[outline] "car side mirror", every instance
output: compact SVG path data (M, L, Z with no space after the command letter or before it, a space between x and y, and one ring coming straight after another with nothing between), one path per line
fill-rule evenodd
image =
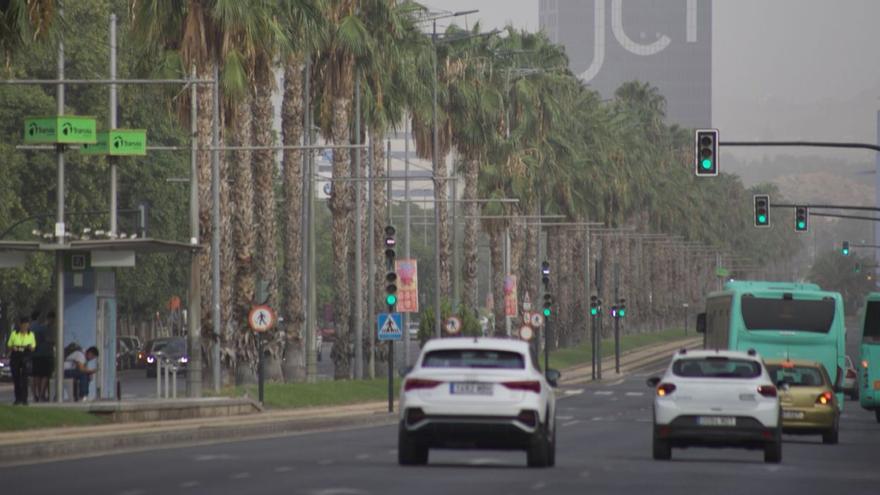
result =
M660 377L651 377L646 380L646 382L647 386L651 388L656 388L660 382Z
M545 376L548 383L553 387L558 387L558 383L561 377L561 372L555 369L547 369Z
M412 365L401 368L399 371L399 376L402 378L409 374L413 369Z
M696 321L696 332L701 334L705 334L706 330L706 313L698 313Z

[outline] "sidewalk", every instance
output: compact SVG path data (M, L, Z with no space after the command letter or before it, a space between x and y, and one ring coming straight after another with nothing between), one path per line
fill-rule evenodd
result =
M94 426L38 429L0 433L0 465L22 464L89 455L101 455L123 451L144 450L193 444L231 441L335 428L349 428L394 424L398 419L397 413L388 413L386 400L341 406L272 410L256 414L220 417L110 424ZM603 358L603 378L617 380L636 369L667 360L671 354L682 347L695 347L701 343L701 338L691 338L645 348L634 349L621 355L621 374L614 373L614 356ZM565 387L590 382L591 368L588 364L564 369L560 386Z

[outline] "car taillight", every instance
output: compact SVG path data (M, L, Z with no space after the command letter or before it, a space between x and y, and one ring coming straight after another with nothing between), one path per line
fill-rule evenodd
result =
M826 405L831 403L833 398L833 394L830 392L826 391L819 395L819 396L816 401L817 404Z
M439 381L433 380L412 378L405 381L404 387L404 391L408 391L413 390L434 388L442 383Z
M765 397L777 397L777 387L770 385L763 385L756 388L759 394Z
M533 427L537 425L537 419L538 417L536 411L526 410L522 410L517 417L518 421L528 426Z
M676 388L675 384L667 383L663 383L658 386L656 392L657 396L662 397L667 396L674 392Z
M868 368L868 364L869 364L867 360L862 360L861 363L862 367L866 369Z
M536 393L541 393L541 386L539 381L513 381L511 382L503 382L502 385L511 390L530 391Z
M145 357L144 356L143 352L139 352L138 355L138 359L141 360Z

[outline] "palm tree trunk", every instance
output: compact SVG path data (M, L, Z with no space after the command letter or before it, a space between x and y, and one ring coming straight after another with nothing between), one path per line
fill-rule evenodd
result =
M197 156L199 208L199 226L200 244L207 247L199 252L199 271L201 291L202 336L203 372L204 379L209 382L212 375L211 370L219 364L211 360L212 354L210 350L214 341L212 314L212 251L211 247L212 229L211 207L212 203L211 186L211 152L207 150L200 150ZM197 137L201 147L211 143L213 85L202 85L198 90L197 102L198 110ZM203 79L211 79L213 70L210 65L198 68L198 78Z
M437 158L437 168L434 172L435 176L434 201L435 199L434 208L438 208L439 214L438 234L440 238L440 271L439 275L440 283L440 300L449 300L451 295L451 273L450 260L451 256L449 223L448 206L448 193L447 180L443 178L448 177L448 170L445 156Z
M284 201L283 211L284 239L283 245L284 259L283 293L285 298L281 307L285 316L284 331L286 337L282 369L285 382L303 381L306 377L305 343L302 275L303 247L303 227L302 220L304 176L302 165L303 154L300 150L284 149L282 162L283 174L282 178ZM292 56L285 62L284 89L282 108L282 135L284 145L299 145L303 134L303 56Z
M256 367L257 357L253 342L245 323L254 295L254 270L253 261L255 240L254 223L254 186L252 154L249 150L234 151L230 177L233 185L231 189L231 206L229 214L232 220L232 238L234 243L235 283L235 297L232 305L233 311L232 324L235 361L235 380L237 384L252 383L256 380ZM233 110L233 120L235 124L231 129L231 144L238 146L250 145L252 141L252 99L250 93L235 104Z
M492 270L492 279L491 290L493 295L495 327L494 332L495 336L506 336L504 291L503 290L505 276L502 243L504 242L503 229L493 227L488 229Z
M254 152L255 214L255 224L257 248L256 264L258 279L267 284L269 297L266 303L277 308L277 258L278 242L276 226L277 222L274 189L276 182L274 152L270 150L258 150ZM272 80L267 76L262 84L258 85L253 104L254 124L254 141L257 146L270 146L274 144L272 127L273 109L271 100ZM265 370L267 380L283 380L281 362L285 341L282 330L278 328L264 334Z
M463 199L469 201L463 204L466 215L464 226L463 245L464 256L463 271L463 306L471 310L476 310L478 303L478 289L477 285L478 265L478 246L479 222L478 218L479 212L479 205L472 200L477 199L478 188L479 160L464 160L464 183Z
M351 187L346 181L334 181L329 202L332 215L332 230L334 290L336 339L331 354L335 367L334 377L338 379L350 379L352 352L351 347L352 339L350 328L351 307L349 261L349 247L353 230L351 214L353 209ZM351 96L343 92L343 96L338 96L331 101L333 120L330 139L333 144L349 144L349 124L352 106ZM346 148L336 148L333 153L333 166L332 174L334 179L341 179L350 176L350 153Z

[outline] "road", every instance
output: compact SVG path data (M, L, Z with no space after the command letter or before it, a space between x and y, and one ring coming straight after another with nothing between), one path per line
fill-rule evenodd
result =
M191 493L221 494L276 493L312 495L352 495L412 493L454 495L623 493L632 494L726 494L761 493L788 494L819 493L876 494L880 481L875 459L880 439L880 424L850 401L842 418L840 445L823 446L818 437L785 437L782 465L764 464L762 452L731 449L675 449L670 463L650 459L651 397L644 381L648 375L641 372L618 384L597 385L577 390L558 404L559 427L556 469L527 469L524 453L484 451L432 451L428 467L401 468L396 463L396 428L391 426L325 432L80 459L0 469L4 489L16 494L77 493L120 495Z

